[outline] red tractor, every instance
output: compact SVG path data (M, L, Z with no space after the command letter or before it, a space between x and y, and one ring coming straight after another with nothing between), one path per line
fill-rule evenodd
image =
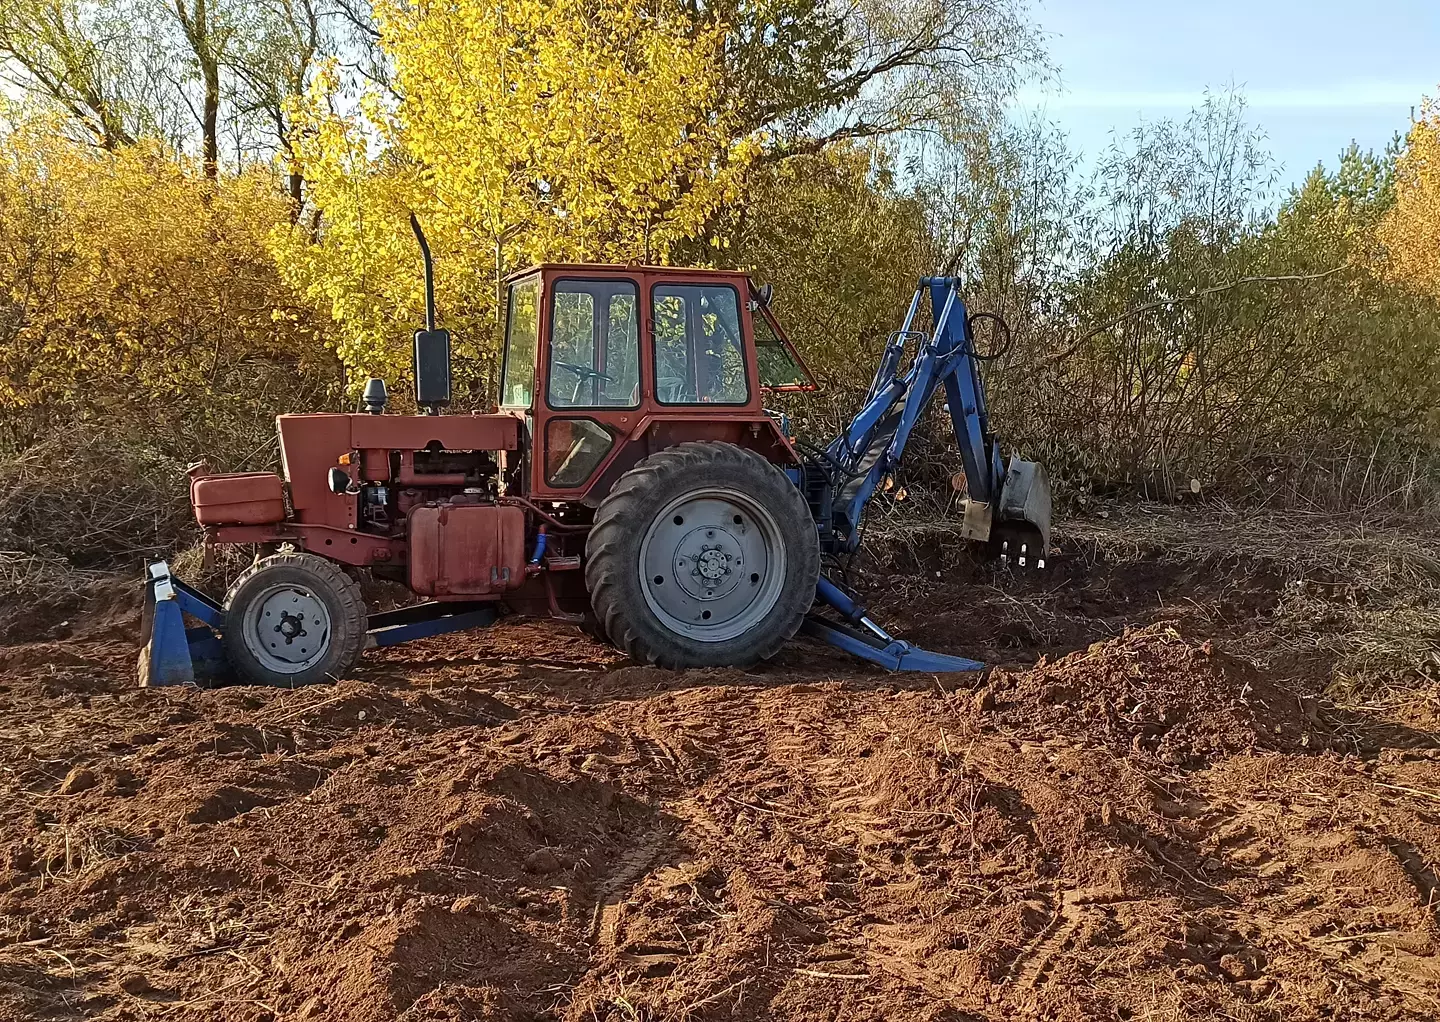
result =
M442 414L450 399L450 335L435 328L431 260L417 223L426 272L428 325L414 336L415 399L423 415L388 415L385 384L373 378L364 388L362 413L278 416L284 478L270 473L212 474L202 466L191 473L190 496L207 544L254 544L264 551L218 605L152 563L147 582L151 624L141 675L146 684L186 683L207 676L291 687L345 676L365 648L491 623L502 609L587 625L637 660L672 668L750 664L773 655L808 621L807 631L889 668L974 670L976 662L929 653L890 637L822 573L822 555L855 549L865 502L895 467L918 416L943 384L965 458L968 493L964 533L1002 556L1043 567L1049 532L1049 488L1042 468L1016 459L1003 466L987 425L970 323L951 278L923 280L904 327L890 338L866 404L851 426L824 449L797 449L784 417L764 410L764 392L814 389L811 377L769 309L771 293L737 271L547 264L512 275L505 283L506 339L498 409L488 414ZM367 615L355 570L403 583L424 602L388 614ZM912 328L927 289L936 325L928 335ZM916 353L904 376L898 370L908 343ZM834 609L830 617L811 613L817 603ZM187 630L181 612L201 622Z

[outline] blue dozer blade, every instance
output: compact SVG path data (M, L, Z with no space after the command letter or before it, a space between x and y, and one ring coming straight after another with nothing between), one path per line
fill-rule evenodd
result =
M223 608L203 594L173 578L166 562L155 562L147 567L145 617L150 621L150 630L140 663L140 685L148 687L195 685L198 677L224 676L226 664L222 647L213 630L223 622ZM185 613L203 622L201 626L187 629L184 622Z

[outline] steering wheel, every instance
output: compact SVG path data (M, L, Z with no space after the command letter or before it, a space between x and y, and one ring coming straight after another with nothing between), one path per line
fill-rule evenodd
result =
M613 377L589 367L552 359L551 364L572 374L577 378L569 403L572 406L582 406L581 391L588 384L593 384L597 381L603 381L609 383L615 382ZM602 400L596 403L604 403Z
M614 378L606 374L588 367L552 359L551 365L563 369L575 375L583 380L599 379L608 382L614 382Z

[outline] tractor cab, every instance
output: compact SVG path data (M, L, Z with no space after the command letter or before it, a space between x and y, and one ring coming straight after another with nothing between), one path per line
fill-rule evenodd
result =
M779 461L793 461L795 456L762 407L764 391L814 390L815 383L769 309L769 288L756 288L744 273L717 270L550 264L524 270L506 280L506 339L499 402L502 411L525 417L530 438L527 490L534 497L557 500L588 496L602 480L612 479L649 453L672 444L677 438L726 440L780 454Z

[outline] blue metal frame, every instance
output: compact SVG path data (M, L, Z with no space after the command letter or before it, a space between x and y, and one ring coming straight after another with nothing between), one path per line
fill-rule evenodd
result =
M149 638L141 659L141 685L152 687L198 684L199 680L230 681L233 675L218 634L224 630L225 610L212 599L173 577L166 562L154 562L147 567L145 616L150 620ZM493 624L499 614L492 603L428 603L370 616L367 620L366 647L386 647L417 639ZM202 622L201 626L186 628L184 622L186 613Z
M1006 474L998 450L990 435L987 411L965 305L959 294L959 279L951 277L921 278L902 328L889 338L862 409L826 450L827 457L848 476L863 472L863 480L837 515L842 521L840 550L853 552L860 540L859 526L865 506L882 480L899 465L912 430L942 384L965 467L969 498L990 504L998 495ZM880 436L882 425L891 419L899 405L899 418L888 444L868 469L862 464ZM912 328L927 291L935 325L928 338ZM907 341L924 338L905 374L900 371Z
M966 306L960 296L960 281L953 277L922 277L901 328L888 339L862 409L825 451L823 471L834 481L835 507L829 515L812 498L812 505L825 520L818 523L825 549L837 553L853 552L859 545L864 508L881 484L899 465L911 434L942 385L965 469L966 495L975 504L980 524L972 534L984 541L991 522L1001 519L1010 527L1027 522L1040 534L1037 558L1041 566L1048 541L1049 485L1040 466L1015 459L1008 474L989 426L986 402ZM806 620L805 632L892 670L975 671L985 666L977 661L931 653L889 636L834 584L822 577L817 588L817 602L837 610L844 623L813 616ZM913 328L922 305L928 296L934 326L928 335ZM902 369L907 346L913 342L915 351L908 368Z
M368 617L366 647L387 647L418 639L476 627L488 627L497 620L498 615L493 604L482 605L451 603L426 603L383 614Z

